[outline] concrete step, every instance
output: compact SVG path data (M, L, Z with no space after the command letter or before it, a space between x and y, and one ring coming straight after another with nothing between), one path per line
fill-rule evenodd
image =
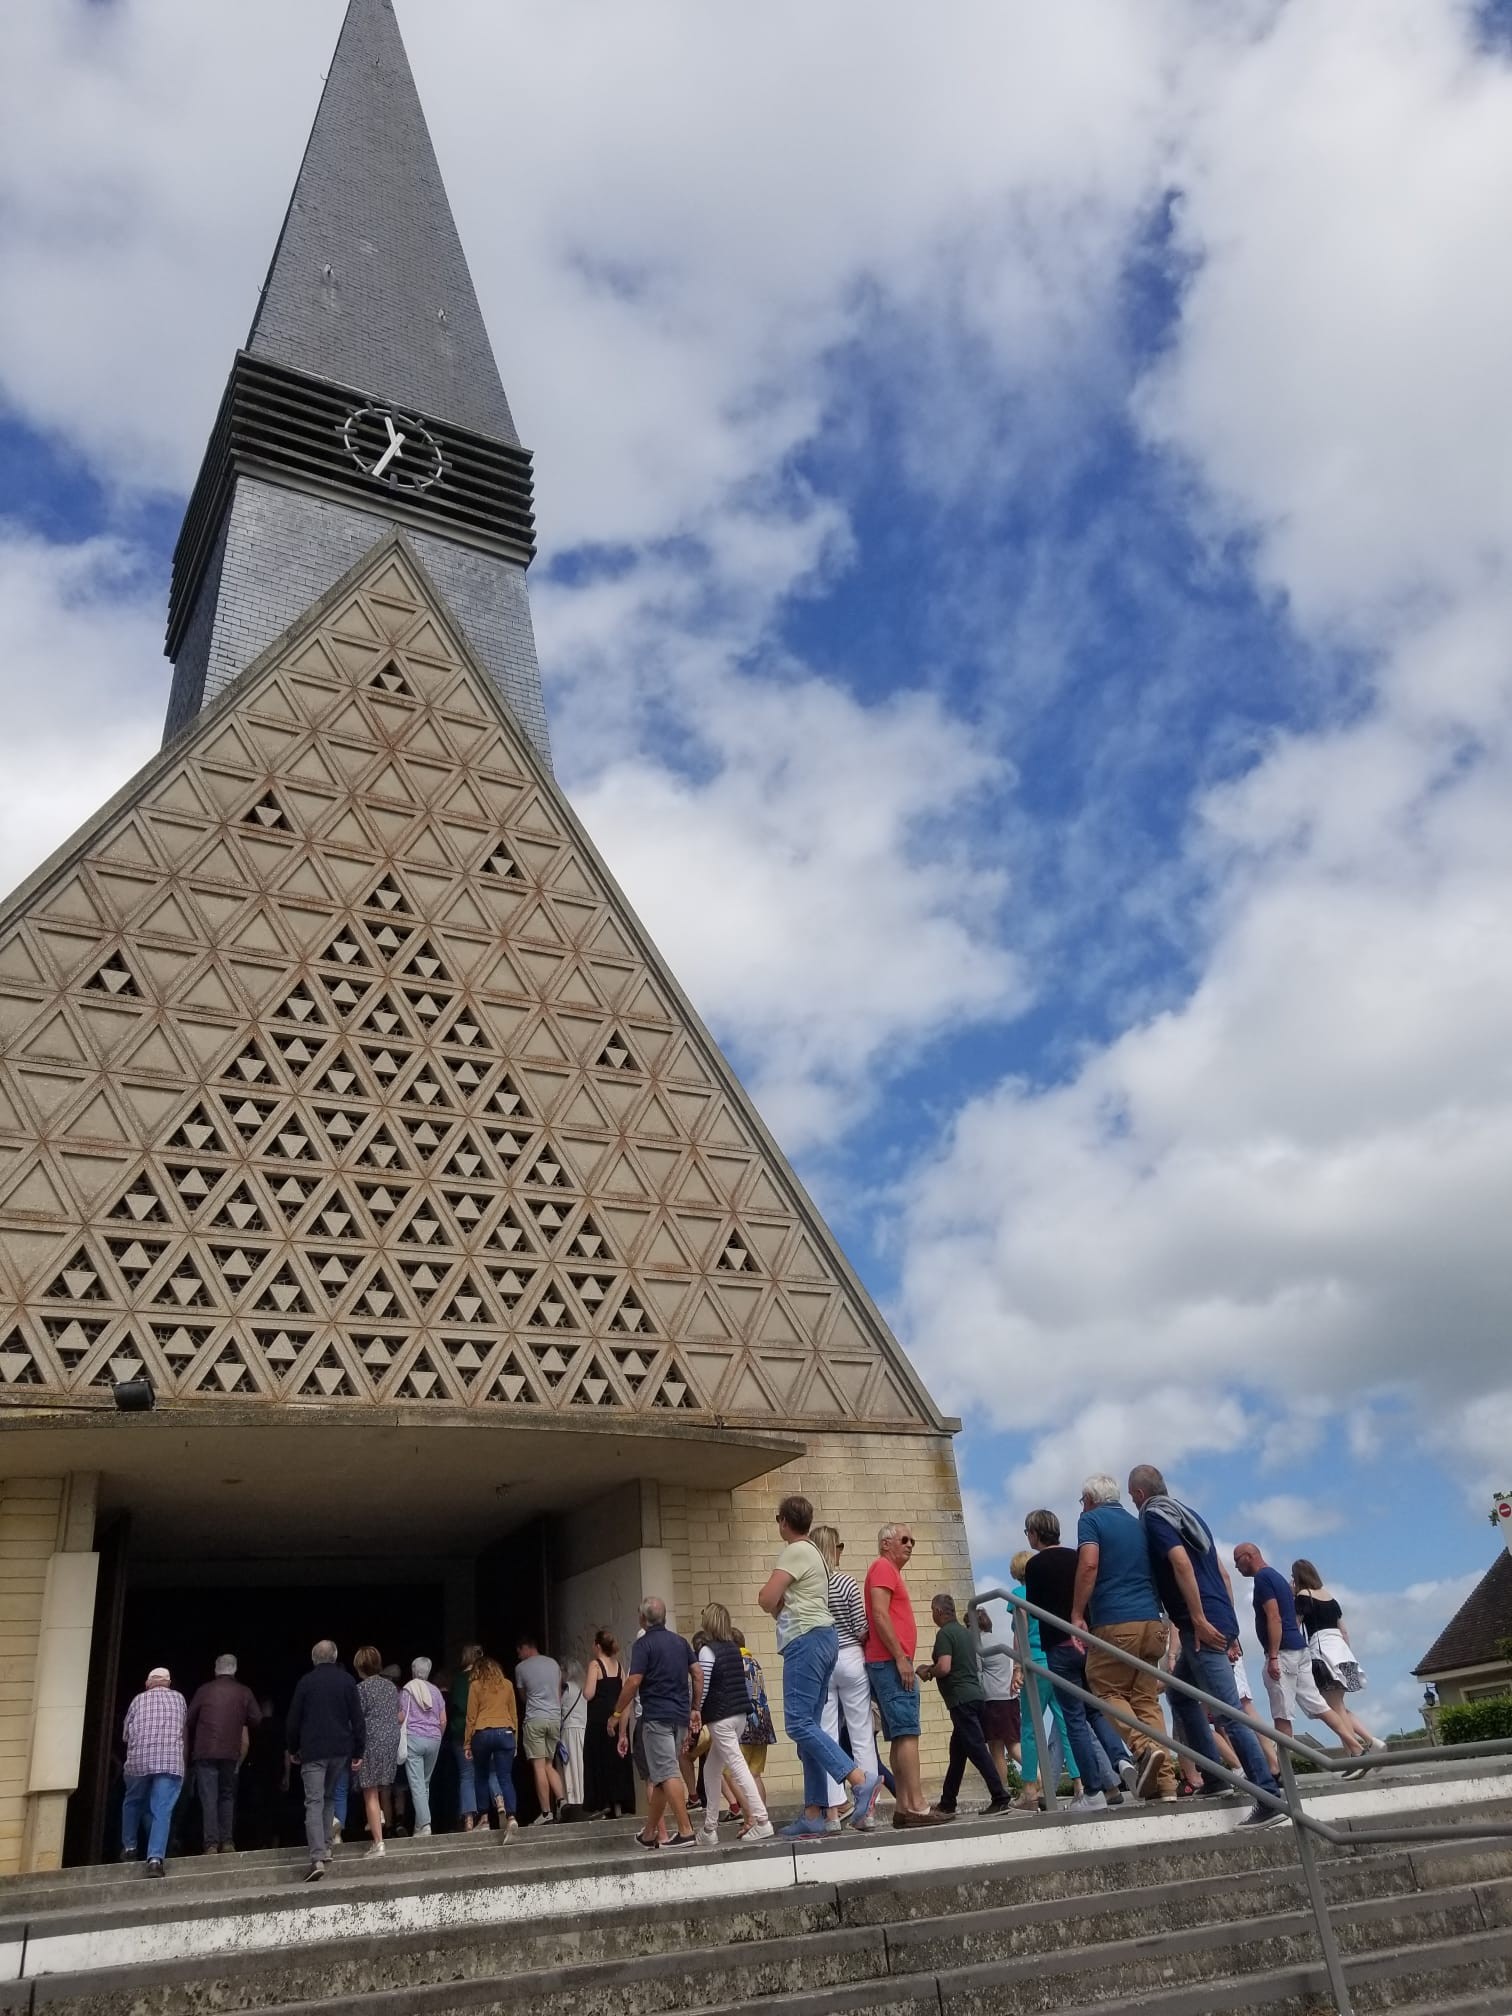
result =
M946 1890L939 1899L956 1908L895 1923L848 1923L850 1897L842 1890L752 1912L731 1901L633 1915L602 1913L573 1926L449 1932L438 1939L361 1942L163 1969L123 1968L104 1975L42 1978L35 1985L27 2010L65 2009L77 2016L169 2016L261 2006L289 2010L344 2003L372 2016L396 2010L494 2009L526 1994L544 2016L647 2012L717 2005L721 1997L811 1992L925 1974L984 1983L1002 2009L1051 2009L1119 1987L1165 1987L1194 1977L1209 1980L1246 1969L1257 1955L1306 1965L1317 1952L1316 1930L1295 1869L1282 1868L1156 1885L1087 1898L1074 1913L1055 1898L964 1912ZM1512 1880L1432 1888L1432 1878L1463 1865L1465 1850L1452 1843L1440 1870L1429 1851L1343 1864L1328 1871L1340 1943L1349 1954L1414 1939L1439 1939L1512 1922Z
M785 1993L763 1993L758 1981L748 1981L737 1998L686 2005L630 1994L629 1999L603 1999L591 1990L579 2001L542 2006L574 2016L632 2016L638 2011L677 2008L680 2016L923 2016L1023 2016L1024 2011L1054 2012L1054 2016L1261 2016L1317 2016L1334 2008L1321 1961L1284 1964L1131 1995L1115 1984L1107 1995L1072 2006L1051 1997L1036 1998L1018 1983L1002 1984L983 1969L830 1982ZM1348 1964L1349 1985L1357 2016L1460 2016L1505 2016L1512 2005L1512 1932L1500 1931L1471 1938L1384 1949ZM385 1992L351 2005L355 2016L511 2016L521 2004L518 1984L471 1984L435 1998L418 1999L411 1991ZM243 2016L330 2016L330 2003L309 2003L246 2011ZM537 2005L532 1982L529 2003L533 2016Z
M1254 1963L1311 1966L1318 1948L1289 1830L1235 1833L1236 1811L1162 1811L957 1825L925 1836L890 1833L791 1847L647 1855L611 1826L531 1830L509 1847L467 1835L406 1844L376 1863L347 1848L324 1886L300 1886L303 1855L285 1852L181 1864L164 1883L120 1867L3 1885L11 1989L0 1988L0 2016L211 2016L211 2012L326 2008L346 2002L366 2016L397 2010L486 2009L525 1997L562 2016L740 2005L758 1993L769 2010L790 1995L828 1997L825 2007L910 2008L947 1980L999 1998L981 2007L1043 2011L1115 1997L1246 1978L1255 1942L1284 1942ZM1458 1820L1457 1839L1408 1850L1362 1840L1359 1852L1323 1849L1323 1869L1343 1946L1358 1954L1512 1927L1512 1838L1476 1837L1475 1826L1503 1807L1504 1778L1393 1795L1391 1818ZM1334 1795L1331 1816L1347 1827L1379 1825L1380 1799ZM1026 1984L1039 1977L1053 2000L1035 1999Z

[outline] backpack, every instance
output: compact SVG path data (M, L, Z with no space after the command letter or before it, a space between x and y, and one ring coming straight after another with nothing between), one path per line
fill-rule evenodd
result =
M777 1740L767 1698L761 1666L755 1656L742 1646L742 1663L751 1702L751 1709L740 1738L741 1743L748 1746L771 1745Z

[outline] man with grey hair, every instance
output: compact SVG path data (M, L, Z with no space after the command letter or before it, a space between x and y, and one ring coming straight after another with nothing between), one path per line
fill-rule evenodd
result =
M643 1630L634 1643L623 1685L608 1724L617 1733L632 1704L639 1706L639 1731L646 1760L648 1787L647 1824L635 1837L641 1847L659 1848L662 1817L669 1807L677 1828L664 1845L669 1849L696 1846L696 1836L689 1820L680 1757L689 1736L699 1732L703 1679L690 1643L666 1627L666 1603L658 1597L646 1597L639 1608Z
M189 1702L185 1730L186 1744L201 1808L205 1854L234 1852L235 1805L240 1768L248 1752L251 1732L263 1718L255 1695L236 1678L238 1663L234 1654L224 1653L214 1660L214 1678L201 1684Z
M914 1660L917 1647L917 1623L903 1573L912 1557L916 1539L906 1522L888 1522L878 1530L878 1555L866 1572L863 1593L868 1633L863 1649L869 1685L881 1719L883 1737L890 1745L890 1763L896 1786L893 1825L896 1830L943 1824L944 1817L929 1807L923 1796L919 1757L920 1707Z
M1084 1480L1077 1532L1078 1547L1071 1620L1078 1633L1088 1629L1151 1666L1160 1665L1168 1639L1143 1528L1121 1501L1121 1491L1114 1477L1100 1472ZM1118 1735L1134 1752L1133 1760L1119 1770L1127 1786L1142 1797L1174 1802L1177 1797L1175 1773L1167 1746L1159 1680L1097 1645L1087 1646L1086 1685L1113 1708L1137 1717L1139 1729L1114 1719Z
M311 1648L312 1667L298 1681L288 1709L285 1748L300 1768L310 1866L305 1881L321 1880L330 1856L335 1826L335 1795L339 1781L348 1768L360 1769L365 1741L365 1720L358 1688L351 1675L338 1665L336 1644L326 1638Z
M1175 1677L1204 1689L1237 1713L1240 1707L1229 1652L1240 1640L1230 1584L1208 1524L1195 1510L1172 1495L1161 1472L1153 1465L1138 1465L1129 1474L1129 1494L1139 1512L1158 1591L1169 1618L1179 1634L1180 1652L1173 1669ZM1228 1738L1243 1774L1253 1786L1275 1797L1280 1790L1252 1730L1219 1714L1212 1726L1200 1705L1188 1695L1172 1691L1172 1714L1184 1742L1211 1764L1219 1763L1212 1728ZM1257 1801L1242 1825L1261 1828L1287 1824L1287 1814ZM1203 1773L1203 1792L1223 1793L1226 1784L1210 1772Z

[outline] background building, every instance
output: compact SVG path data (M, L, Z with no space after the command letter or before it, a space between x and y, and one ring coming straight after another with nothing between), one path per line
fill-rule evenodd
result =
M1512 1691L1512 1497L1499 1493L1494 1504L1494 1514L1505 1548L1414 1669L1415 1675L1436 1689L1441 1706L1473 1701Z

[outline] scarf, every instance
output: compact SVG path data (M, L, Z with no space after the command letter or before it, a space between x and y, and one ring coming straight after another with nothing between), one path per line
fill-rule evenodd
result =
M411 1695L426 1715L433 1713L433 1699L432 1690L428 1682L413 1678L405 1684L404 1691Z
M1209 1551L1211 1543L1208 1533L1196 1515L1186 1506L1168 1495L1158 1495L1147 1500L1139 1514L1142 1524L1147 1513L1163 1519L1178 1531L1183 1547L1201 1557Z

